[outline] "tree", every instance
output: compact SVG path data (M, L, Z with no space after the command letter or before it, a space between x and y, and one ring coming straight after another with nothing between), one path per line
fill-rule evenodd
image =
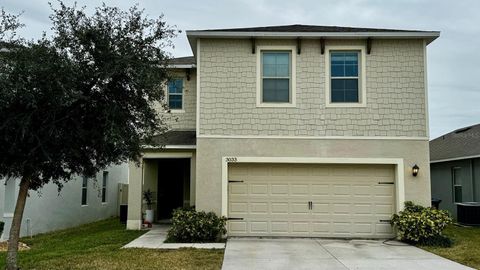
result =
M18 21L18 15L9 15L2 11L0 35L3 48L0 52L0 178L5 177L9 181L20 178L20 187L9 237L7 257L7 269L17 269L17 253L20 227L28 192L38 190L48 183L55 183L59 189L75 175L93 176L99 171L110 165L138 159L141 153L141 144L148 143L151 136L165 131L165 124L152 105L163 100L162 82L168 79L166 65L170 56L163 50L172 44L171 39L178 31L167 25L162 16L151 20L136 5L126 11L104 5L96 8L92 15L87 15L85 8L79 8L75 5L70 7L60 2L58 7L51 6L53 12L51 16L53 34L50 38L45 35L38 41L25 41L5 33L13 32L21 25Z

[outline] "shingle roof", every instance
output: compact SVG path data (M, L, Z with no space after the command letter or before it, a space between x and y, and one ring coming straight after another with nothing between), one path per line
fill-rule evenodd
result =
M196 60L194 56L187 56L185 57L180 57L171 59L170 62L171 65L192 65L196 64Z
M467 127L456 130L439 137L431 141L430 142L430 160L435 161L449 159L453 159L467 157L476 156L480 155L480 124L475 125Z
M219 29L215 29L199 30L202 31L214 31L237 32L424 32L426 31L412 30L389 29L379 28L367 28L351 27L331 26L309 25L295 24L293 25L270 26L260 27L236 28Z
M153 146L179 145L184 146L191 146L196 145L196 132L194 131L180 131L172 130L156 136L152 139L152 142Z

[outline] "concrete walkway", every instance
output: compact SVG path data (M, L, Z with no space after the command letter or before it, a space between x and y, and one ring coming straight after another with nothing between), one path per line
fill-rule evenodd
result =
M418 269L435 270L439 269L446 270L465 270L470 268L415 247L398 242L386 242L390 245L385 244L381 241L371 240L348 240L308 239L302 238L288 239L230 238L227 243L222 270L245 269L343 269L366 269L382 269L393 270Z
M211 249L225 249L225 243L163 243L166 239L168 230L171 226L162 224L160 225L155 224L149 231L126 245L122 248L138 248L161 249L173 249L188 248Z

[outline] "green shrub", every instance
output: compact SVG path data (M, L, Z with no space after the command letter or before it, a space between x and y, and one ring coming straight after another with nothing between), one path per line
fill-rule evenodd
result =
M4 228L4 222L0 221L0 237L2 233Z
M417 205L411 202L405 202L405 209L397 214L393 215L391 223L398 231L398 235L401 240L414 244L431 245L441 245L439 246L451 245L451 240L441 234L446 226L452 223L452 219L447 211L434 209L434 208Z
M222 235L226 233L226 217L218 217L215 213L211 212L207 213L203 211L198 212L191 208L180 208L175 210L174 210L172 218L172 226L168 233L166 242L194 243L215 242L219 241L221 239Z

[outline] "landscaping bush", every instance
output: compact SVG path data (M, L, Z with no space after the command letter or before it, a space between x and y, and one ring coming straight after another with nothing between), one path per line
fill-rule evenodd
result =
M203 211L198 212L191 208L180 208L173 211L172 226L168 233L166 242L195 243L215 242L219 241L226 232L225 226L226 226L226 217L218 217L215 213L211 212L207 213Z
M450 239L442 235L442 233L446 226L452 223L452 219L447 211L434 209L434 208L416 205L412 202L405 202L405 209L397 214L393 215L391 223L398 231L398 235L402 241L408 242L414 244L437 246L451 246L452 242Z

